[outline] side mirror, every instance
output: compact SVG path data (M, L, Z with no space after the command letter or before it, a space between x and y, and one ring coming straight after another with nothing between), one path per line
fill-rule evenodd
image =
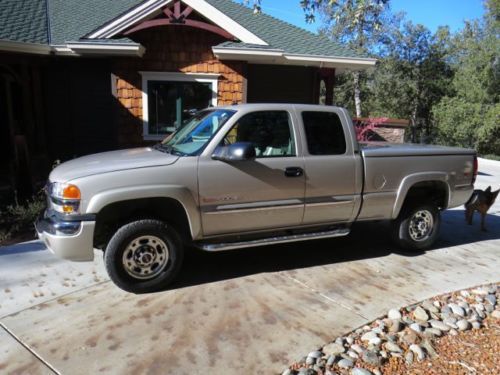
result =
M217 147L212 155L212 159L217 160L230 162L233 161L242 161L254 159L256 157L255 148L253 144L249 142L238 142L228 146L223 146Z

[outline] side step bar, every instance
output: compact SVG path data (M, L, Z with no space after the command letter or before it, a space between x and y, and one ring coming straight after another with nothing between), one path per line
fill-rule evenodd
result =
M194 244L199 248L205 251L214 252L262 246L294 242L310 240L331 238L345 236L349 234L350 230L346 228L331 230L298 234L286 235L253 240L238 242L216 243L200 243Z

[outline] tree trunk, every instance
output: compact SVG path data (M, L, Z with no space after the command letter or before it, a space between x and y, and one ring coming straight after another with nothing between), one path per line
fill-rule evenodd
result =
M351 74L353 74L354 95L355 108L356 112L356 117L361 117L361 99L360 78L360 73L359 71L355 71Z

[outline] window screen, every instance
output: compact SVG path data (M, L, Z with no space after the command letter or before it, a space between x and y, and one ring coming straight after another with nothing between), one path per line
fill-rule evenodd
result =
M345 137L339 116L333 112L302 112L302 117L304 125L309 154L314 155L327 155L344 154L346 150L346 144Z

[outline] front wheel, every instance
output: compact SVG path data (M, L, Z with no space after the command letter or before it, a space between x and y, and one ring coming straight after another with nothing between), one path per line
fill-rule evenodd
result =
M146 293L161 290L174 280L181 267L183 259L183 249L182 242L178 233L164 222L156 220L138 220L122 226L111 239L104 254L104 261L107 272L112 281L120 288L126 291L134 293Z
M392 236L395 243L400 247L409 250L418 251L427 249L432 246L438 236L441 219L439 210L435 204L421 204L403 208L397 219L392 222Z

